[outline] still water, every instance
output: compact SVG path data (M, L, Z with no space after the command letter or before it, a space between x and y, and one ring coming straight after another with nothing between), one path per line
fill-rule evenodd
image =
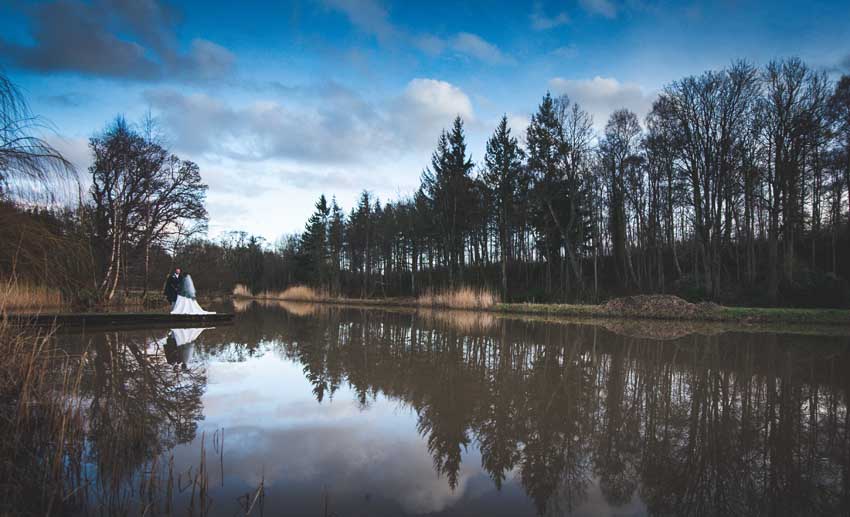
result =
M81 512L106 514L116 509L221 515L393 516L404 515L846 515L850 512L850 423L846 409L850 387L850 341L847 337L726 331L710 327L693 329L660 324L579 325L465 313L386 311L291 304L264 306L241 306L234 325L220 328L103 332L59 336L70 353L86 351L87 368L80 390L90 435L82 472L87 497Z

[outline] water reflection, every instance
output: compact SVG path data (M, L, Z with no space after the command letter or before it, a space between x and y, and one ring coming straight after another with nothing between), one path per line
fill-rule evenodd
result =
M267 501L295 513L321 514L321 504L301 494L334 494L330 505L338 515L442 512L446 514L546 514L615 512L669 515L846 515L850 510L850 424L847 413L850 353L847 338L733 333L664 338L628 337L597 326L566 325L459 314L372 311L321 306L247 307L233 327L206 330L201 338L171 331L167 338L136 334L96 336L86 394L91 400L92 449L101 477L120 484L154 455L175 448L176 463L196 461L197 423L206 416L209 425L227 428L221 488L211 491L212 500L233 501L238 491L265 476ZM421 447L430 458L430 469L415 460Z
M152 462L179 444L190 442L195 438L199 420L203 418L202 397L206 383L204 368L188 368L186 350L191 344L177 344L186 337L185 329L161 338L161 333L111 332L88 334L75 340L63 335L59 338L77 344L68 348L70 352L79 352L81 363L79 393L86 432L76 484L78 489L70 493L87 512L111 513L115 508L125 508L137 499L140 477L150 470ZM186 365L183 369L171 367L179 363Z

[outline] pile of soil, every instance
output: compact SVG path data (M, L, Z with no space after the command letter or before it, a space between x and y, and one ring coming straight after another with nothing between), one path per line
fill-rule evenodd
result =
M715 319L719 312L720 306L714 303L706 302L695 304L673 295L637 295L613 299L601 306L605 312L613 316L624 317L633 317L663 319L677 319L706 320Z

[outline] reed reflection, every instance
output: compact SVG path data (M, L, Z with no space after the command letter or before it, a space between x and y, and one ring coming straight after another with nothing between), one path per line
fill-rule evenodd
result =
M76 484L78 488L68 495L84 512L125 512L145 497L136 491L152 482L167 465L166 454L178 444L190 442L195 438L198 421L203 418L201 398L207 383L203 366L191 364L190 347L203 329L175 329L163 337L164 331L140 332L103 332L77 337L76 344L79 355L79 394L81 414L86 432L81 443L77 444L79 459ZM157 492L151 487L151 497L161 500L165 494ZM60 336L72 353L71 339ZM169 497L173 486L167 488Z
M587 499L590 485L597 484L607 504L617 507L639 498L651 514L848 514L848 466L848 349L846 339L765 334L694 335L663 341L625 337L598 327L543 324L502 318L483 325L451 322L451 318L401 311L392 313L320 307L311 316L255 314L246 324L300 363L319 403L347 383L355 390L363 408L380 392L402 402L416 411L418 431L426 442L437 472L456 487L463 451L471 446L480 448L482 466L499 488L514 472L541 515L572 511Z

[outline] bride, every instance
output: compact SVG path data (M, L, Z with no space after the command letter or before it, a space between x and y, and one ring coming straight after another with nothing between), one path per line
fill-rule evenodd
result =
M172 309L171 314L185 314L194 315L215 314L215 312L204 311L196 301L196 291L191 277L188 273L183 275L182 281L179 289L177 298Z

